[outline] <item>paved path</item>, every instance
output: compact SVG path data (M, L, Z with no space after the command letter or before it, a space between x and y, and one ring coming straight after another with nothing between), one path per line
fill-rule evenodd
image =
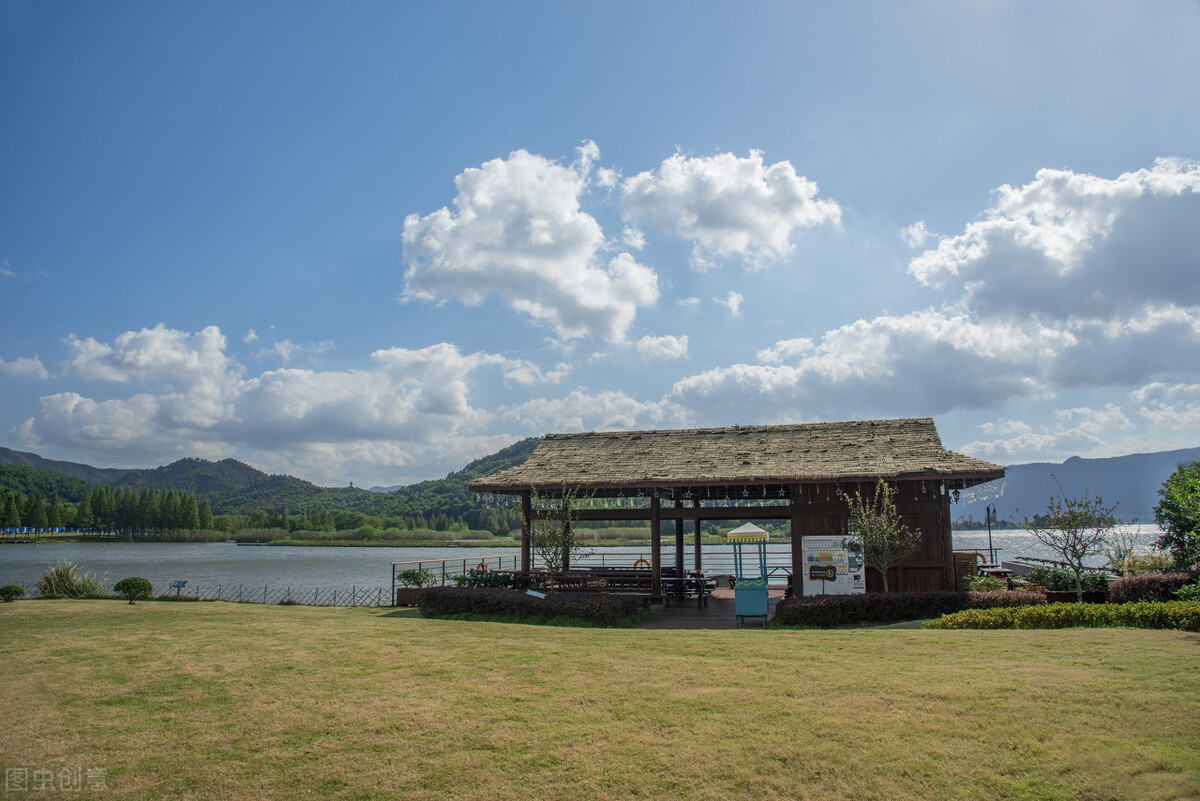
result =
M717 587L705 608L697 608L695 601L674 602L664 611L656 612L648 619L635 627L645 629L737 629L733 592L725 585ZM783 589L779 588L770 590L768 601L768 612L773 615L775 606L782 597ZM761 627L760 619L752 618L745 622L745 628L751 629Z

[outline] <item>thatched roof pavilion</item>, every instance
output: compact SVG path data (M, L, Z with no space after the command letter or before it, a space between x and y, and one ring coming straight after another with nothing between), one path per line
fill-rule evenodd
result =
M801 484L871 482L883 476L889 480L940 479L959 489L1003 476L1004 467L944 449L931 418L674 430L629 431L547 435L526 462L470 483L473 491L512 494L533 489L545 493L567 486L605 494L632 490Z
M524 511L522 569L529 571L530 494L553 497L567 490L593 498L643 498L646 503L635 507L578 509L578 520L647 520L651 522L653 571L660 570L661 516L676 519L676 567L682 572L682 520L695 520L696 566L700 567L700 521L716 519L781 519L791 521L794 576L799 576L802 536L845 534L849 508L841 495L883 480L896 486L898 508L908 524L924 530L923 548L898 568L894 586L909 590L950 588L953 560L949 532L949 504L953 491L1003 477L1004 467L944 449L931 418L696 429L548 434L526 462L472 482L472 491L521 495ZM662 501L674 501L671 508L663 508Z

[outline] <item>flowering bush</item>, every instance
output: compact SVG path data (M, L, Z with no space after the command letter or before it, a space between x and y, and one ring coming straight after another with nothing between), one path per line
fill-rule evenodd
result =
M1200 578L1200 568L1187 571L1177 571L1165 573L1152 573L1119 579L1110 585L1110 602L1115 603L1123 603L1135 601L1166 601L1175 599L1180 589Z
M1120 604L1054 604L1016 608L974 609L947 615L938 620L928 621L923 627L934 629L1052 629L1082 627L1122 627L1200 631L1200 603L1180 601L1166 602L1139 602Z

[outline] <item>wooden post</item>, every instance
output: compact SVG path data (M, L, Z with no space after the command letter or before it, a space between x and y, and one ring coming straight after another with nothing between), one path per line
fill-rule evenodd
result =
M699 573L702 569L701 542L701 521L698 514L694 522L694 569ZM701 504L699 497L693 498L693 507L698 510Z
M682 601L685 597L684 583L681 581L684 575L684 522L682 518L675 518L675 551L676 591L676 599ZM681 509L683 505L682 499L677 498L674 505L676 509Z
M531 491L524 491L521 495L522 522L521 545L521 571L527 578L531 568L531 534L532 516Z
M650 495L651 505L650 509L651 517L651 568L652 572L651 583L651 594L656 598L662 598L661 567L661 518L660 501L658 492L655 488Z
M797 598L803 595L804 570L802 548L802 527L800 519L800 501L801 487L797 484L789 485L789 511L791 542L793 593Z

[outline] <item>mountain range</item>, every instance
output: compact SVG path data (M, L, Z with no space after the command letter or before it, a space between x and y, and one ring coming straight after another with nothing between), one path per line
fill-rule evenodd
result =
M214 514L247 513L255 510L300 512L311 509L350 510L379 514L463 517L470 522L483 512L483 503L465 488L469 480L523 462L540 441L533 437L475 461L441 479L388 488L322 487L289 475L270 475L232 458L214 462L190 457L153 469L100 468L84 464L45 459L37 454L0 448L0 485L25 492L47 486L64 500L77 503L88 483L137 488L182 489L210 502ZM1007 467L1005 479L966 491L952 508L953 519L985 520L985 504L996 504L998 519L1018 520L1044 511L1051 496L1063 492L1076 497L1085 491L1102 497L1106 505L1117 504L1116 514L1124 521L1152 522L1158 489L1177 466L1200 459L1200 447L1099 459L1071 458L1061 463L1030 463ZM55 478L62 475L78 481Z

